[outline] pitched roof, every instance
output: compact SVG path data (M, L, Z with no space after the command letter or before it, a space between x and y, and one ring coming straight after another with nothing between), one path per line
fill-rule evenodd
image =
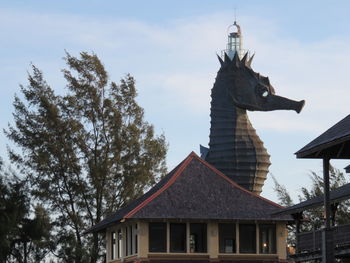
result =
M192 152L188 157L149 191L144 195L109 217L92 227L88 232L100 231L113 224L118 223L123 219L222 219L245 220L276 220L287 221L292 219L288 216L284 216L274 217L270 215L283 207L271 201L253 193L240 186L212 166Z
M282 209L274 214L279 215L294 214L312 208L322 206L324 201L324 195L321 195L307 200L295 205ZM336 203L343 200L348 199L350 198L350 183L342 186L334 190L330 191L330 202L332 203Z
M326 155L331 158L343 159L344 158L350 158L350 140L350 114L343 119L337 123L315 139L301 149L295 153L298 158L322 158L326 156Z
M350 173L350 165L349 165L344 168L346 173Z

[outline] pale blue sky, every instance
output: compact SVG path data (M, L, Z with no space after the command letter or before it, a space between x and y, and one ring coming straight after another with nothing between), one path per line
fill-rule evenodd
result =
M215 54L226 46L226 27L234 21L234 8L237 8L237 17L242 29L244 38L244 48L256 53L253 65L254 70L269 77L278 94L297 100L306 99L306 106L300 115L293 112L255 112L248 115L271 156L271 173L292 192L293 197L297 197L298 189L309 184L308 174L310 170L321 171L321 162L313 160L298 160L292 154L333 124L349 114L350 36L350 2L346 1L147 1L62 1L0 1L0 62L1 68L0 127L4 129L11 120L13 94L19 91L19 84L26 84L26 73L32 62L42 69L49 84L59 93L64 92L64 82L60 71L64 66L64 49L76 56L81 51L94 51L104 63L112 80L118 81L126 73L130 73L136 78L140 104L144 107L147 120L155 125L157 132L164 132L169 143L168 164L170 170L193 150L198 152L200 144L208 144L209 124L210 92L219 66ZM272 180L268 179L263 190L263 196L276 200L272 187ZM7 140L2 133L0 139L0 156L5 156ZM335 162L335 166L342 169L348 162Z

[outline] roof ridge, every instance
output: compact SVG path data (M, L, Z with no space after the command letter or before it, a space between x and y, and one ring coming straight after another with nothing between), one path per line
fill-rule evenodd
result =
M137 206L125 215L123 218L129 218L131 217L140 210L157 197L163 192L171 186L182 173L195 156L197 156L193 151L183 160L181 165L177 170L171 177L165 185L164 185L157 191Z
M253 196L258 198L275 206L279 208L284 208L284 207L268 199L254 193L246 189L235 182L220 171L206 161L201 158L196 154L193 152L192 151L191 156L192 156L201 162L216 173L217 174L224 178L224 179L230 183L234 186L243 191Z

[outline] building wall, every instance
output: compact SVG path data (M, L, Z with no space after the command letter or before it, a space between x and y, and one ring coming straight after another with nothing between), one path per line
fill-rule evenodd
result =
M287 257L287 235L288 233L287 228L285 223L278 223L276 224L277 246L277 253L281 259L286 259Z
M207 253L170 253L169 242L170 241L169 226L167 228L167 253L149 253L149 244L148 231L149 229L148 222L145 221L127 222L108 228L106 233L107 257L107 262L113 263L116 262L138 262L149 261L150 259L157 260L161 260L165 262L182 259L185 261L191 259L200 260L204 262L215 262L235 260L254 260L254 262L259 262L255 260L272 260L272 262L284 262L286 259L286 245L287 231L286 224L282 222L276 222L276 254L259 254L259 237L258 224L257 227L257 253L253 254L244 254L239 253L239 235L238 230L239 222L231 222L236 224L236 253L229 254L223 253L219 253L219 235L218 222L214 221L207 221ZM137 254L125 256L125 245L124 243L122 258L120 259L111 260L111 234L114 230L117 234L117 229L121 229L123 238L125 241L125 227L130 225L130 223L134 224L137 223L137 240L138 245ZM189 241L189 222L187 222L187 236ZM189 242L187 242L187 251L189 251Z

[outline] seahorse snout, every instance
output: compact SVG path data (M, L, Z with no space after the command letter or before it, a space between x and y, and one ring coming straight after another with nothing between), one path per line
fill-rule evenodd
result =
M303 108L305 104L305 100L300 100L302 101L299 101L296 109L294 110L298 113L300 113Z

